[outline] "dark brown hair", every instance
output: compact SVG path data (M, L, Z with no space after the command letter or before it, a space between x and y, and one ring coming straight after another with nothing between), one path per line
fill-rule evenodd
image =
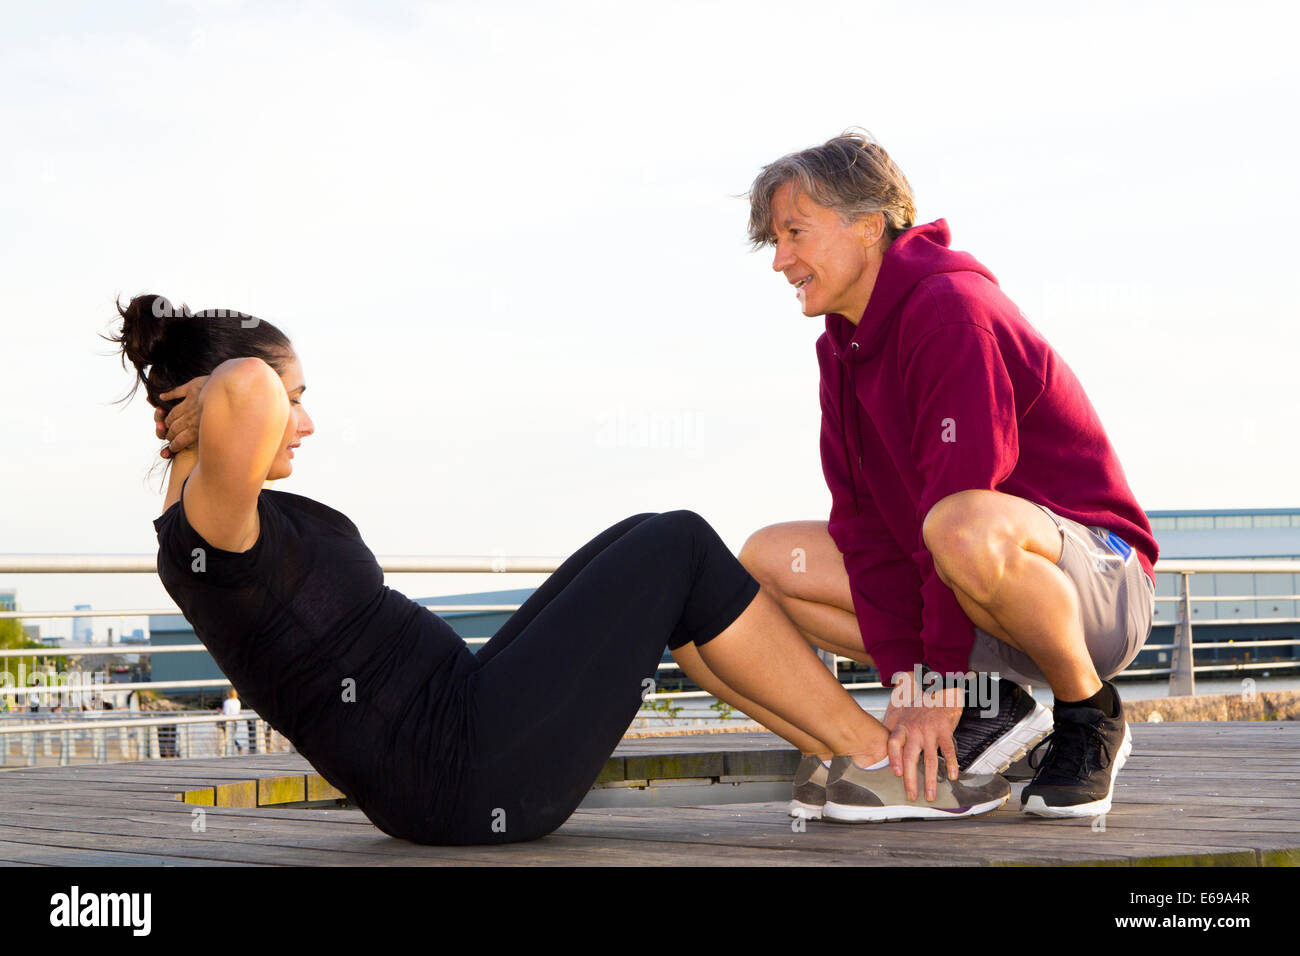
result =
M119 300L116 305L122 323L119 335L102 337L121 346L123 369L128 359L135 368L136 378L130 391L118 401L128 401L143 383L149 405L169 411L180 401L176 398L161 400L159 396L197 377L208 375L218 366L232 358L259 357L283 376L295 353L287 336L272 324L245 313L224 309L191 312L187 306L173 307L169 300L159 295L145 294L134 297L124 310Z

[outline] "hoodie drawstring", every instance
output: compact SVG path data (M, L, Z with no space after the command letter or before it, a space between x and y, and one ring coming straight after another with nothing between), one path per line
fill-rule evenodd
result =
M854 494L855 513L861 514L861 508L859 496L859 477L862 466L861 450L855 446L855 438L858 428L858 416L856 406L856 389L850 385L852 366L849 362L843 362L841 384L841 407L847 413L841 415L842 436L844 440L847 467ZM858 468L854 469L853 458L857 458ZM853 420L850 425L849 418L851 413Z

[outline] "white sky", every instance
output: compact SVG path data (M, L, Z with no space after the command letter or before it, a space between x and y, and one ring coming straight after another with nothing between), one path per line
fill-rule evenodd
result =
M311 496L349 515L376 554L567 553L627 514L691 507L710 520L733 550L765 523L825 516L830 503L819 464L816 341L824 321L805 317L767 252L748 252L744 192L762 164L858 125L869 128L901 165L917 193L919 222L947 218L957 247L980 259L1084 382L1145 509L1295 506L1298 502L1296 250L1296 12L1286 3L1057 5L691 2L648 3L59 3L0 7L1 278L5 292L0 552L154 552L159 479L143 480L157 449L144 396L115 406L131 382L98 333L114 330L113 299L153 291L193 307L242 309L275 323L296 342L316 428L278 489ZM170 604L154 577L0 575L26 609ZM412 595L533 585L537 577L392 578L389 584Z

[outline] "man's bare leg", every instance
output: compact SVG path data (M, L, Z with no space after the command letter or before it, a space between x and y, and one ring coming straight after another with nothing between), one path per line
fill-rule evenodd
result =
M1062 550L1060 530L1044 511L1029 501L994 490L968 490L945 497L928 512L922 532L940 578L951 590L974 625L1027 654L1039 667L1057 698L1069 701L1086 700L1103 687L1086 647L1076 587L1057 565Z
M830 536L825 522L799 521L768 526L752 534L740 552L739 560L770 594L810 644L871 666L873 662L865 650L853 605L848 576L843 563L843 556Z

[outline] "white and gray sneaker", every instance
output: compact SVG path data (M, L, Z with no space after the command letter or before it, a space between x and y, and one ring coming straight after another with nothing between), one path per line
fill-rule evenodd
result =
M826 799L826 784L828 776L828 767L815 755L804 755L796 771L789 811L791 817L816 820L821 819Z
M992 811L1003 805L1010 796L1010 784L997 773L962 774L955 780L949 780L941 765L934 802L924 797L924 755L918 755L918 783L921 789L916 800L908 800L902 777L896 777L890 765L874 770L859 768L848 756L834 757L829 770L823 818L832 821L854 823L917 819L941 819L976 815Z

